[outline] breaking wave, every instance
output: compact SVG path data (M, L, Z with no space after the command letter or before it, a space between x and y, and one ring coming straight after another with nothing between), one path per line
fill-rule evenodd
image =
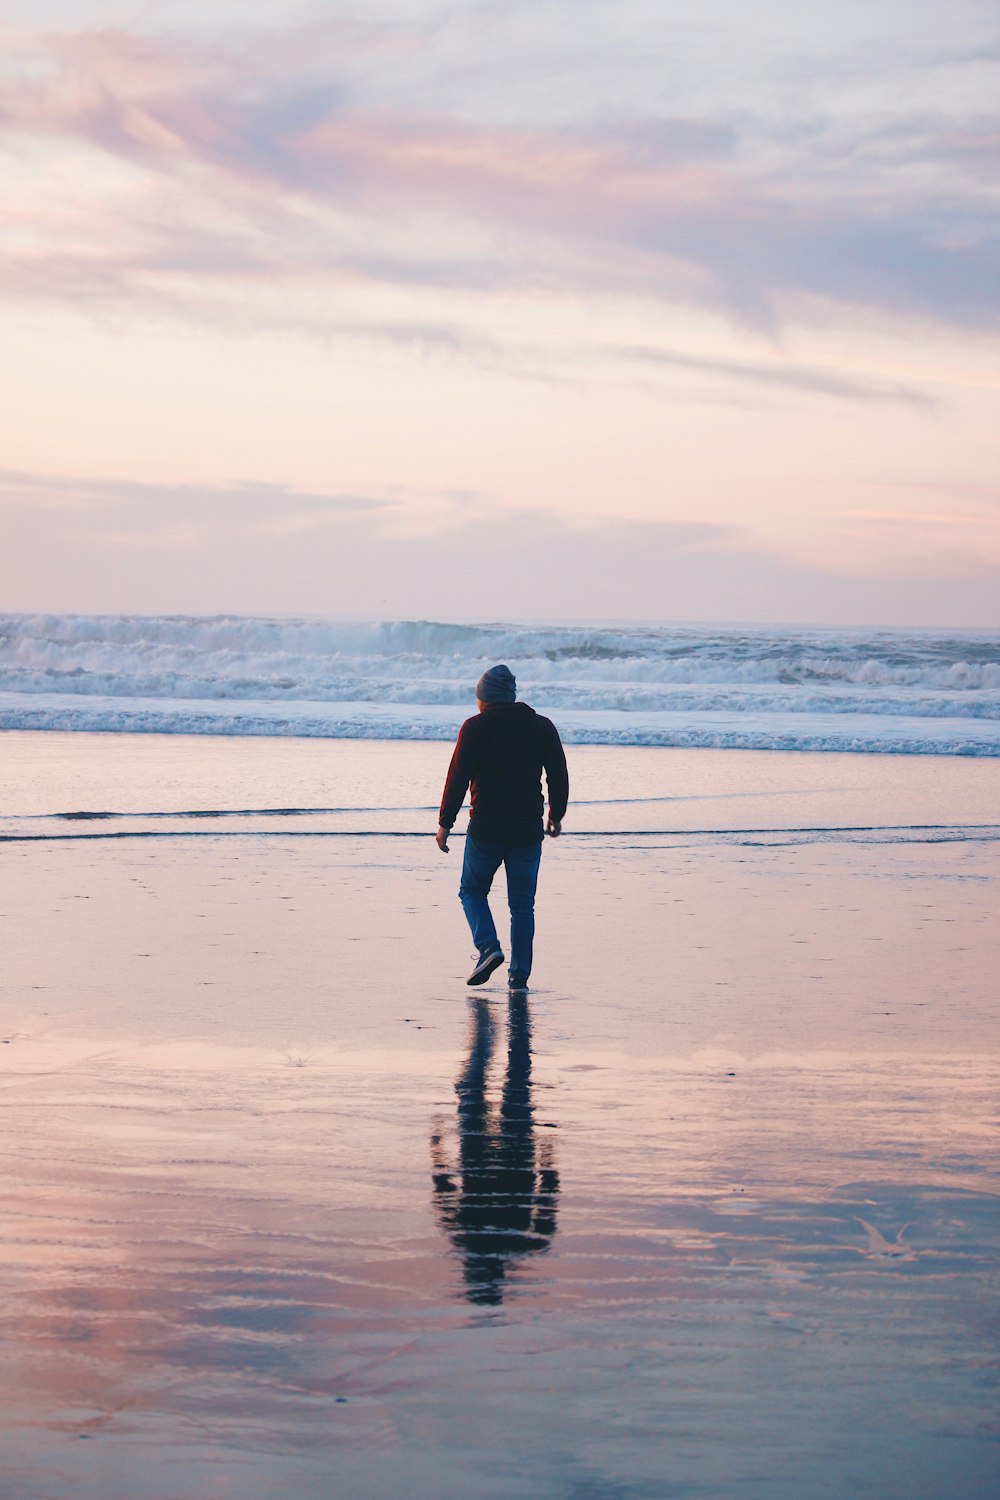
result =
M517 674L520 696L557 717L567 739L581 743L887 751L898 753L1000 755L1000 637L997 633L633 626L469 625L429 621L348 622L238 617L0 615L0 728L20 728L421 739L448 739L473 707L473 685L486 666L505 660Z

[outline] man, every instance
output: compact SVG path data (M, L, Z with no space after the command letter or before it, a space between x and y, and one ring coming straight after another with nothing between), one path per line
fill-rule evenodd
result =
M500 664L484 673L476 687L478 715L466 720L460 730L443 793L437 835L438 848L448 853L448 836L470 785L471 809L459 895L480 957L466 983L481 986L505 960L487 899L494 875L502 863L505 867L511 922L510 990L525 992L532 965L535 894L544 833L558 837L568 802L568 773L563 749L555 724L516 699L516 681L508 666ZM548 815L544 830L541 776L544 769L548 792Z

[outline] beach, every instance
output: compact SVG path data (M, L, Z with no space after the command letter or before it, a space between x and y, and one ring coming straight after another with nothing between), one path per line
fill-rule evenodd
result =
M211 1495L632 1496L985 1495L998 1484L998 1273L997 760L579 747L569 753L578 806L542 857L537 965L526 1004L509 1003L504 984L468 991L469 941L456 897L461 839L442 857L431 836L447 750L438 744L5 733L2 1082L6 1198L2 1234L5 1496L177 1500Z
M996 416L998 11L996 5L476 4L273 0L254 6L7 0L2 12L0 296L5 326L0 556L0 1500L1000 1500L1000 515Z

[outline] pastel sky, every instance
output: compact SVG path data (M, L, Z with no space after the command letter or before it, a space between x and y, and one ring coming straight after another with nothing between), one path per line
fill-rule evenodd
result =
M1000 12L994 0L530 0L368 0L362 5L233 0L5 0L0 25L0 528L0 609L476 617L638 618L979 626L1000 624L1000 111Z

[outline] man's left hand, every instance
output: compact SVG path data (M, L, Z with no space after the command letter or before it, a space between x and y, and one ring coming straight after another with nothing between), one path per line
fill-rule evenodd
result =
M449 853L448 842L449 830L440 825L437 827L436 840L437 845L441 852Z

